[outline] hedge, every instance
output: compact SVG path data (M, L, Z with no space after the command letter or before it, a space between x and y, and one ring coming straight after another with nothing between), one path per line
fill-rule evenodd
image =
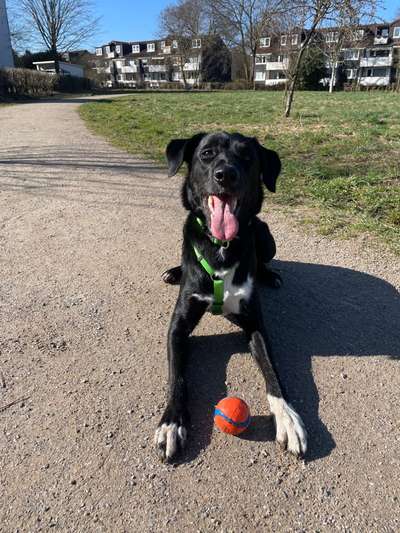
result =
M0 69L0 96L12 98L16 97L39 96L45 96L53 94L55 91L64 92L81 92L87 90L91 90L92 86L91 80L70 76L62 76L36 71L37 70L15 68L17 69Z

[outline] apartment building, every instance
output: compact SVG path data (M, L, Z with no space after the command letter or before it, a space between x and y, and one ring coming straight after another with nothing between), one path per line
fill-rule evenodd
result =
M96 49L96 71L106 75L105 84L110 87L117 86L158 88L169 82L175 82L184 85L194 86L201 82L229 81L231 77L231 61L229 52L221 38L217 36L201 37L184 41L167 38L162 40L138 41L127 42L113 41ZM213 64L218 64L219 68L213 68Z
M315 39L316 44L322 48L326 54L327 77L320 81L325 85L330 78L333 70L334 84L338 84L339 80L364 87L387 87L399 81L400 45L400 18L390 23L365 25L357 26L350 32L346 32L347 38L341 39L339 28L327 28L321 29ZM299 48L306 35L306 30L296 29L290 33L267 36L261 38L257 52L255 71L255 80L258 86L274 86L283 85L287 80L287 72L290 55ZM330 51L340 43L338 60L333 62Z

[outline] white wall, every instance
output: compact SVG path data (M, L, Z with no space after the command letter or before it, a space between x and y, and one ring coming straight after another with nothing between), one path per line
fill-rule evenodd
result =
M8 67L12 67L14 66L9 29L6 9L5 0L0 0L0 68Z

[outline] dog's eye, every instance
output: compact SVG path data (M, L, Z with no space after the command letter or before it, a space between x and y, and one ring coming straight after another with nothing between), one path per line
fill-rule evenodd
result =
M201 154L202 159L209 159L213 158L215 154L214 155L214 150L210 149L206 149L202 151Z

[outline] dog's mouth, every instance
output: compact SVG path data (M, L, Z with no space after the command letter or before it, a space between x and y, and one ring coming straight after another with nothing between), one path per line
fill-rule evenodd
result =
M210 195L207 199L207 204L211 217L211 232L214 237L220 240L230 241L236 237L239 229L239 223L236 216L238 205L238 198L234 196L226 194L220 195Z

